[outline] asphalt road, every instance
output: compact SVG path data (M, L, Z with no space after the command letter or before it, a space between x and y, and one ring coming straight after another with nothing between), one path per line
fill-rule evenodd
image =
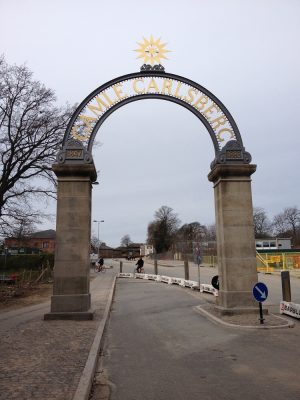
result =
M187 400L238 400L267 400L300 399L299 365L300 353L299 341L300 337L300 323L296 320L296 327L291 329L269 330L252 330L230 328L214 324L195 311L193 307L203 302L200 294L177 286L149 281L129 279L118 279L113 307L107 332L104 350L99 369L99 373L106 375L106 380L102 384L102 390L109 389L111 393L104 397L102 392L95 391L93 399L108 398L112 400Z

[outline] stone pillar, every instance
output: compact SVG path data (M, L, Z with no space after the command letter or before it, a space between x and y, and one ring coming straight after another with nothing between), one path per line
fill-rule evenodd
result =
M45 319L93 319L93 314L90 309L91 305L91 301L89 288L90 284L90 243L91 221L91 196L92 184L96 179L97 175L95 170L94 163L81 165L61 164L53 164L53 169L58 179L56 240L53 295L51 299L51 312L44 316Z
M252 289L257 280L256 256L253 219L253 210L251 188L251 174L255 172L257 165L241 164L217 164L208 175L208 179L214 183L215 206L216 220L218 262L219 280L220 288L216 306L220 312L229 314L232 313L257 312L257 306L252 294Z

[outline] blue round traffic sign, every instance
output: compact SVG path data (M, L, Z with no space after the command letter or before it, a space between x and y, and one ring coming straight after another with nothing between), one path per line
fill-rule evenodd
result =
M267 286L263 283L261 282L257 282L254 286L252 291L253 293L253 295L256 301L261 302L265 301L267 299L268 295L268 290Z

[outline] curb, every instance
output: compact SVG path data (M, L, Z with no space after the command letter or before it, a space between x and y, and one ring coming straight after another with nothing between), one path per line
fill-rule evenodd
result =
M109 315L114 294L116 282L116 277L115 275L112 286L109 293L108 300L106 304L103 316L100 322L92 345L82 374L74 396L72 400L88 400L90 393L97 365L99 353L101 347L103 335Z
M279 319L285 321L285 324L281 325L262 326L246 325L241 325L228 323L217 317L205 310L199 305L200 306L193 307L193 309L203 315L209 319L213 322L219 324L233 328L244 329L280 329L293 328L295 325L295 323L284 318L275 315L270 313L270 315L274 316L274 317Z

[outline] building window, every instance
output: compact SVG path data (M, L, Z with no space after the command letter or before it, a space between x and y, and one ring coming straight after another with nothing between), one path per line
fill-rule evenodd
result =
M49 242L43 242L42 244L42 248L49 248Z

